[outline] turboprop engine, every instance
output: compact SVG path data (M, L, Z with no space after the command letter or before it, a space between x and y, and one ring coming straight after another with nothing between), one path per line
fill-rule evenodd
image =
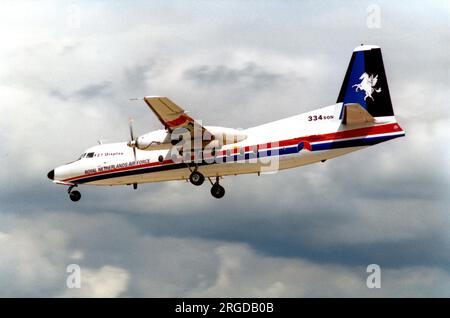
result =
M169 149L184 138L187 136L175 134L173 137L170 133L163 129L150 132L140 136L134 139L131 126L130 128L132 139L127 143L129 147L135 148L146 151ZM242 131L237 129L214 126L208 126L204 127L206 131L204 136L202 136L203 140L203 147L207 144L216 148L220 148L224 145L236 143L246 139L247 135Z
M170 149L172 146L170 133L163 129L161 129L144 134L135 139L128 142L128 146L137 148L141 150L148 151L155 150Z

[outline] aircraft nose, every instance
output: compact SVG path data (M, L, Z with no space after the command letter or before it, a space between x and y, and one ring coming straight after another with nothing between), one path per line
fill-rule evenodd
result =
M54 180L54 170L50 170L52 171L48 172L47 177L52 180Z

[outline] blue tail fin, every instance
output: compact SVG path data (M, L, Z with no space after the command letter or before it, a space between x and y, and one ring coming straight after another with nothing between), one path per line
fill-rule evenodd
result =
M363 45L354 49L338 98L337 103L350 104L359 104L366 109L368 113L374 117L387 116L392 116L394 115L381 53L381 49L377 46L369 45ZM342 110L341 119L343 114Z

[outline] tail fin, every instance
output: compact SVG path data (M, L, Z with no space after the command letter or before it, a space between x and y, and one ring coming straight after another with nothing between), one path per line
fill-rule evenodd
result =
M394 115L385 72L381 53L381 49L377 46L369 45L363 45L354 49L339 95L337 102L345 104L360 104L372 117L389 116ZM343 117L345 107L342 107L341 118Z

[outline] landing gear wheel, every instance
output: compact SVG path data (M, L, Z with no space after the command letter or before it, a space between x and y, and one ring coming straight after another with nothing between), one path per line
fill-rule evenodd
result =
M218 199L222 198L225 194L225 189L217 183L216 183L212 186L211 191L212 196Z
M81 197L81 193L79 191L75 190L73 192L72 190L69 194L70 199L75 202L79 201Z
M203 174L197 171L192 171L192 172L189 177L190 182L194 185L199 186L204 183L205 178Z

